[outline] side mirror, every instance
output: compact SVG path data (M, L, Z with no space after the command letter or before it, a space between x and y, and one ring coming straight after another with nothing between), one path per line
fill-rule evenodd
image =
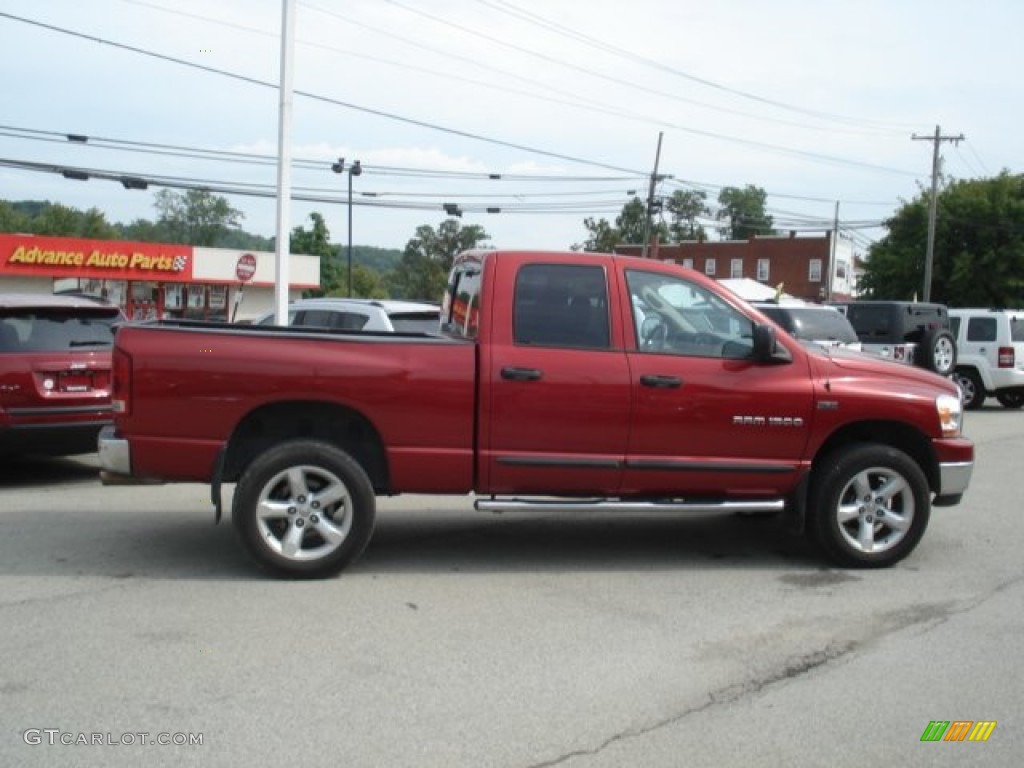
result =
M753 358L755 362L764 363L778 362L778 363L791 361L791 356L785 347L780 347L777 343L775 327L771 324L756 324L753 328Z

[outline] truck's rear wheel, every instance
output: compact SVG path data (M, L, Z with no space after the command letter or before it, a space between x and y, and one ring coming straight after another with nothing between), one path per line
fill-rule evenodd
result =
M245 471L236 486L232 511L233 522L242 543L260 566L275 575L296 578L317 578L335 575L359 556L369 541L375 521L375 498L371 483L360 465L346 453L326 442L299 440L280 444L256 458Z
M844 448L819 461L812 486L808 514L809 529L823 550L837 563L845 567L877 568L890 566L904 558L917 546L927 526L930 513L930 493L927 481L921 469L909 456L895 448L879 444L859 444Z

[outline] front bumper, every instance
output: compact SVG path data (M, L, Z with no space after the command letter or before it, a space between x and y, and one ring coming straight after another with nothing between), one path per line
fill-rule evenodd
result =
M959 503L970 482L973 470L973 461L967 462L957 462L943 463L939 465L940 477L940 490L932 502L934 506L942 507L955 505Z

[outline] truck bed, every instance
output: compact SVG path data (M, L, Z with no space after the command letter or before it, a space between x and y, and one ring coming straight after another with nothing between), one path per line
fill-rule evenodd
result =
M226 440L243 429L254 441L271 440L276 426L301 420L306 433L345 428L358 421L366 439L386 447L389 475L382 490L410 492L463 492L472 489L476 355L475 343L421 334L348 332L290 327L265 327L173 320L124 326L118 331L116 355L140 359L131 369L131 419L119 419L124 436L133 439L132 473L143 478L151 473L165 480L208 481ZM281 392L288 392L287 402L281 402ZM176 457L168 463L168 450ZM205 371L203 359L211 360Z

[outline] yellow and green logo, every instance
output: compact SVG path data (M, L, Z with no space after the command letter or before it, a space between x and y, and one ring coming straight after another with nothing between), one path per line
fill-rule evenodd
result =
M948 741L953 742L971 741L982 742L987 741L997 725L997 721L930 721L919 741L925 742Z

